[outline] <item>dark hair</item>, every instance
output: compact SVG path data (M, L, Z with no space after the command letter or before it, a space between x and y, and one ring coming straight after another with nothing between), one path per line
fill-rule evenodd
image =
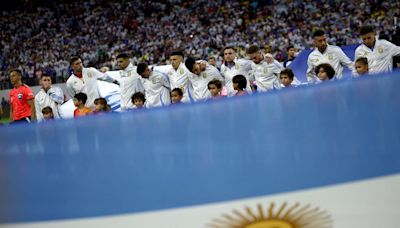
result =
M245 76L241 75L237 75L233 77L232 81L233 83L237 83L239 88L240 89L242 90L246 88L247 84L247 80Z
M176 56L174 55L181 56L183 59L184 57L184 55L182 51L173 51L170 56Z
M185 65L188 70L193 73L193 70L194 66L196 63L195 59L191 57L188 57L185 62Z
M133 94L131 98L133 104L135 99L136 100L138 99L143 101L143 103L146 101L145 96L142 92L137 92Z
M76 99L79 101L80 101L85 104L87 100L87 95L84 93L78 93L73 97Z
M253 45L249 47L247 51L247 54L253 54L259 51L260 49L257 45Z
M235 52L236 52L235 48L231 46L228 46L223 48L223 52L225 52L225 50L230 49L231 49Z
M323 63L316 66L315 71L316 74L318 75L320 68L324 69L324 70L327 74L328 78L331 79L334 77L335 73L335 71L331 65L326 63Z
M139 63L137 67L137 73L140 75L142 75L148 66L146 63Z
M314 32L312 35L312 38L318 37L321 36L322 36L326 33L322 30L319 29L315 31Z
M183 92L182 89L178 88L174 88L171 92L172 95L172 92L176 92L180 95L178 96L183 96Z
M292 45L288 46L286 50L288 52L291 48L295 48L293 47L295 46Z
M121 58L125 59L129 59L129 58L128 54L124 53L120 53L122 54L118 54L116 58L117 59Z
M16 72L18 75L22 77L22 71L20 69L14 68L9 71L10 75L12 72Z
M69 64L70 62L70 66L71 65L76 61L82 58L78 57L80 56L72 56L70 59Z
M374 27L370 25L364 25L366 26L362 26L360 29L360 35L365 35L369 33L374 32Z
M208 86L208 90L210 86L210 85L214 85L219 89L220 89L222 88L222 84L220 80L216 79L212 79L214 80L209 81Z
M100 104L104 105L103 106L102 112L103 111L108 112L112 109L111 108L108 104L106 99L104 98L96 98L94 101L94 103L95 105Z
M368 67L368 59L365 57L361 57L359 58L355 61L356 63L359 62L363 64L363 65L367 65Z
M47 106L42 109L42 114L54 113L53 112L53 111L51 107Z
M47 73L46 72L42 74L41 79L44 77L50 77L51 79L51 76Z
M287 68L283 70L280 72L280 75L284 74L289 76L288 77L292 80L294 79L294 74L292 70L293 69Z

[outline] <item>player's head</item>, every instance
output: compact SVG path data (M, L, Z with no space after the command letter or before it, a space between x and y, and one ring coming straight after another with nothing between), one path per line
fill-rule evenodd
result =
M229 63L233 62L236 56L236 53L233 47L229 46L223 49L224 61Z
M326 49L327 45L326 39L326 35L324 31L322 30L316 30L312 35L314 45L318 50L323 51Z
M201 63L197 63L194 58L188 57L185 62L185 65L188 70L192 73L197 75L201 75L200 74L202 70L200 64Z
M74 100L74 105L77 107L81 106L86 104L87 99L87 95L84 93L77 93L74 97L73 102Z
M51 76L47 73L43 73L41 77L40 83L43 89L47 90L50 89L50 88L52 84L52 80Z
M264 58L264 57L261 52L259 47L257 45L253 45L248 48L247 53L249 56L250 60L251 60L255 63L257 64L261 62Z
M244 90L246 88L247 84L247 80L245 76L241 75L237 75L233 77L232 81L234 89L240 91L240 90Z
M137 92L133 94L131 98L132 100L132 102L138 109L143 108L144 104L146 99L145 100L145 95L141 92Z
M217 65L216 58L214 56L210 56L208 59L208 63L213 66L216 67L217 67Z
M10 78L11 84L16 85L18 85L22 83L22 71L18 69L12 69L8 72L10 72Z
M119 68L120 69L124 69L129 66L130 60L129 56L125 53L120 53L122 54L117 55L116 60L117 60L117 64Z
M83 66L83 64L81 58L77 56L72 56L74 57L71 57L69 62L71 67L72 68L74 72L82 72Z
M375 38L376 34L373 26L367 25L366 26L362 26L360 30L360 36L363 42L363 44L370 48L371 48L374 46L376 38L375 40Z
M169 59L172 66L175 70L178 69L179 65L183 62L184 56L183 52L181 51L175 51L171 53L170 58L171 59Z
M180 103L183 97L183 93L182 89L178 88L174 88L171 92L171 100L172 104L175 104Z
M368 74L369 70L368 63L368 59L365 57L362 57L358 58L355 62L355 68L358 74L361 75Z
M208 83L208 89L210 92L213 98L214 97L219 96L221 91L222 85L221 81L216 79L212 80Z
M150 77L150 73L151 73L149 68L147 64L145 63L139 63L137 67L137 73L140 75L144 78L148 78Z
M287 50L288 59L289 58L294 58L296 53L296 48L295 50L294 46L290 45L291 46L288 46L286 50Z
M288 68L285 69L280 72L280 82L286 87L290 86L293 81L294 77L294 74L292 70Z
M320 64L315 68L315 72L318 78L322 81L331 80L334 76L335 75L335 71L331 65L326 63L322 63L324 64Z
M46 120L53 119L54 117L53 111L51 107L47 106L42 109L43 118Z

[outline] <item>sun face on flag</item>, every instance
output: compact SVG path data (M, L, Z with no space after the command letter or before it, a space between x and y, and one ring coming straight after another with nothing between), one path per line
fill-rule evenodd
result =
M224 214L219 218L213 219L212 223L208 225L208 227L219 228L329 228L333 227L331 218L325 211L321 211L317 206L313 208L309 205L301 206L297 203L289 207L285 201L279 208L275 209L275 204L271 202L265 210L262 205L258 204L256 209L252 210L250 207L245 207L244 211L233 210L231 214Z

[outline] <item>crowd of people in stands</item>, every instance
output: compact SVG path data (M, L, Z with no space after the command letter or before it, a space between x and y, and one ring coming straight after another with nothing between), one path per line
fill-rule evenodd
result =
M227 46L238 47L237 55L243 58L248 47L253 44L261 45L266 53L271 53L276 60L282 62L287 58L285 48L292 44L297 51L312 47L311 32L320 27L327 31L328 43L339 46L358 43L359 29L363 23L372 25L384 35L391 36L394 32L394 19L399 16L400 1L359 0L347 2L326 0L316 1L227 1L223 0L211 1L202 0L189 2L180 0L150 1L119 1L94 0L90 1L55 1L49 7L39 7L29 11L23 9L11 11L2 11L0 18L0 49L0 81L1 89L11 88L8 71L11 67L21 69L24 84L37 85L43 73L51 75L53 82L65 82L72 72L67 59L74 55L80 55L85 64L98 68L106 66L113 70L117 68L116 56L121 53L128 53L134 66L142 62L155 65L169 64L169 57L174 50L183 50L185 56L192 56L199 59L215 58L218 66L223 62L222 49Z

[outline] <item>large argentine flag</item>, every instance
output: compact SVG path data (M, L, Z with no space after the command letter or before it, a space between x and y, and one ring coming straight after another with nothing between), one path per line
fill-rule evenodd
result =
M382 227L399 228L400 207L400 104L399 75L395 74L384 76L373 76L351 81L342 81L270 93L167 108L49 122L45 123L0 128L0 227L20 228L75 227L231 227L266 228L316 228L326 227L349 228Z

